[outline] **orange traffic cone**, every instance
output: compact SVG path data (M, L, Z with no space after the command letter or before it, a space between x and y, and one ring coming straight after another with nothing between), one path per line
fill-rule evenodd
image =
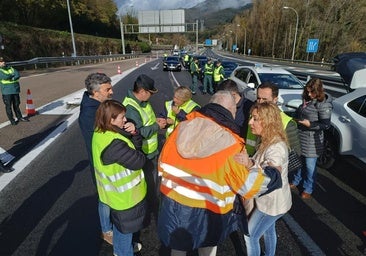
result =
M28 116L32 116L36 114L36 111L33 103L32 96L29 88L27 91L26 111L26 113Z
M139 65L138 61L136 59L136 63L135 61L136 65L137 68Z
M119 66L118 64L117 69L117 73L120 74L121 74L120 64Z

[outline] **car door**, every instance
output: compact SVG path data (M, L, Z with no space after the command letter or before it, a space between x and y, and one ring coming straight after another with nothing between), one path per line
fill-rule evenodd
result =
M331 121L336 123L338 130L342 133L340 144L340 154L352 155L358 158L362 161L366 163L366 88L363 88L348 94L347 96L342 96L345 98L341 104L337 104L337 99L335 102L334 107L334 111L338 112L333 116L337 119Z
M259 85L260 84L259 79L255 72L252 70L248 69L248 70L247 80L248 88L244 90L244 97L254 102L255 101L256 101L257 96L256 94L257 88Z

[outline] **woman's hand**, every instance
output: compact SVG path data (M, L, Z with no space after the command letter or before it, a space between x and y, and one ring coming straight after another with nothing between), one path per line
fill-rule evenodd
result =
M234 160L243 165L247 167L247 168L251 168L254 164L252 160L253 159L250 159L248 154L247 154L246 150L243 151L234 155Z
M136 128L134 124L131 122L126 122L123 128L126 132L133 134L136 132Z
M298 120L298 124L299 123L307 127L310 127L310 121L306 119L302 119L304 120Z

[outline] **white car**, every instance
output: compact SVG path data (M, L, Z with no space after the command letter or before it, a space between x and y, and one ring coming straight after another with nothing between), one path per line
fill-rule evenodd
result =
M282 68L274 67L266 67L259 65L253 66L238 66L231 74L229 78L237 83L240 92L243 93L243 96L253 101L257 100L256 99L256 91L258 86L262 83L268 81L273 83L278 86L279 90L278 104L283 111L288 113L290 112L294 112L297 107L302 103L302 96L304 85L296 76L286 70Z
M350 86L353 91L335 99L333 102L333 109L331 117L331 128L326 131L326 150L322 156L318 160L318 166L328 169L333 165L338 155L348 155L353 157L355 161L359 162L361 165L366 164L366 69L355 71Z

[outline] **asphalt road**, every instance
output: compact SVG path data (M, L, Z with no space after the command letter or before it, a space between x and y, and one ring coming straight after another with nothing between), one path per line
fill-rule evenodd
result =
M108 63L99 66L73 67L50 72L46 74L25 76L21 81L23 88L31 88L34 102L39 109L40 114L32 117L30 123L21 123L17 126L6 125L0 129L0 146L15 156L13 163L16 170L9 174L0 174L0 186L4 187L0 192L0 255L112 255L112 248L99 239L99 229L97 209L97 195L92 183L83 141L77 123L72 123L73 118L77 117L78 108L74 106L68 108L64 107L66 101L79 100L73 96L61 101L60 98L83 89L83 81L90 72L102 71L111 76L117 75L117 64L122 67L122 75L115 78L122 78L114 87L114 98L120 100L124 97L127 89L131 88L134 80L141 72L153 77L160 92L150 99L157 114L162 108L165 100L171 99L176 82L182 85L190 85L190 75L186 72L163 72L160 60L150 62L135 70L125 71L136 66L135 60L116 63ZM354 180L345 182L337 176L325 170L319 170L318 182L314 198L305 202L293 191L293 206L290 212L278 222L278 255L363 255L365 248L365 237L362 232L366 229L366 204L364 187L358 188ZM143 250L141 255L157 255L159 244L154 223L148 228L142 231ZM234 255L230 240L219 246L218 255ZM340 161L338 166L352 175L358 175L354 168L350 169L346 162ZM194 99L203 105L208 101L209 96L197 94ZM42 139L48 136L54 141L48 145ZM52 106L43 106L49 102L53 102ZM60 130L59 136L55 134L54 130Z

